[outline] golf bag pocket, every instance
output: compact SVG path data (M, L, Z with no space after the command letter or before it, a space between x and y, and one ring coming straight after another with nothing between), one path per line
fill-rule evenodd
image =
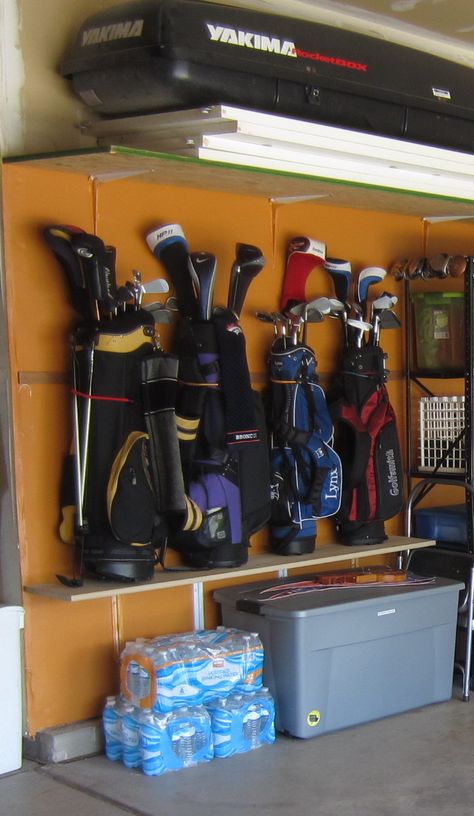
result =
M109 523L114 536L120 542L130 544L146 544L151 542L156 519L156 498L152 487L149 464L148 435L140 431L134 431L129 434L114 460L107 486L107 507Z
M215 546L220 543L240 543L242 539L242 519L239 487L219 473L205 473L196 481L190 484L189 495L203 513L203 524L196 535L201 546Z
M295 554L313 551L316 533L316 519L334 515L340 510L342 471L339 455L314 432L308 435L306 444L291 445L271 448L271 516L272 540L274 549L281 554Z

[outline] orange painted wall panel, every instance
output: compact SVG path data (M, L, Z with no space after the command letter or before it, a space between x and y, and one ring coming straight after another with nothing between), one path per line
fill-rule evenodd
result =
M26 593L24 598L25 612L25 653L28 730L31 735L44 728L95 717L101 709L105 696L118 689L112 632L111 600L107 599L71 604L33 596Z
M229 276L237 241L258 244L267 258L267 266L251 286L242 316L251 372L258 389L266 384L266 363L273 331L254 318L255 309L274 310L279 306L288 240L303 233L326 242L329 255L350 259L356 272L368 265L388 266L399 254L419 256L428 244L431 251L472 252L472 229L469 224L432 225L427 232L418 218L336 208L330 202L280 205L261 198L172 187L146 183L137 178L94 183L82 175L19 165L6 166L4 187L6 235L7 295L12 373L16 476L22 575L25 584L54 581L57 572L70 572L71 554L58 537L59 494L62 460L70 445L71 423L67 381L69 369L68 335L75 321L59 266L42 240L40 229L48 223L71 223L93 232L117 248L117 277L122 284L135 268L140 270L145 281L164 274L144 242L144 232L168 221L182 224L192 251L205 249L214 253L219 261L215 303L226 303ZM111 599L68 604L25 594L28 732L97 715L105 695L117 689L117 653L127 639L193 628L192 587L182 587L119 597L115 606ZM341 350L341 326L330 320L310 328L308 339L316 349L324 385L337 368ZM386 332L382 342L389 354L388 367L395 373L388 386L404 433L403 360L403 332ZM330 278L319 268L309 277L307 295L332 295ZM206 626L219 624L219 612L211 596L218 584L204 588ZM250 556L268 548L268 530L253 536ZM334 525L331 519L320 522L318 542L334 539ZM388 278L378 289L388 289L403 298L403 285ZM165 349L173 350L173 328L160 331ZM388 522L387 532L403 532L402 517Z

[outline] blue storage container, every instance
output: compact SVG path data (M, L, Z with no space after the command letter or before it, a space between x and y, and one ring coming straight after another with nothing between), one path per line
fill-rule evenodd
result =
M433 539L440 542L446 543L457 544L462 546L467 544L467 529L466 506L465 504L452 505L422 508L415 510L413 514L414 522L414 532L419 538Z

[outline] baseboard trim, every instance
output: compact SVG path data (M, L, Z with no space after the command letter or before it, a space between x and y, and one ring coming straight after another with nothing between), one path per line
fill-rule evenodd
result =
M34 737L23 737L23 756L42 764L55 764L98 754L103 752L104 746L102 729L100 718L38 731Z

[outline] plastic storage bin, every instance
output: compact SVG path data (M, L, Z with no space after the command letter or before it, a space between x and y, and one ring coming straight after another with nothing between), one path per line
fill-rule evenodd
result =
M416 360L418 369L442 373L463 369L464 363L464 294L459 292L431 292L413 294Z
M421 508L413 512L415 531L416 535L421 538L431 539L448 544L456 545L461 549L465 549L467 542L467 531L466 504Z
M3 669L0 673L0 775L20 768L22 761L22 683L21 660L21 643L20 632L24 624L24 611L21 607L0 605L0 641L2 645Z
M464 584L442 578L433 578L428 583L396 586L366 586L306 591L293 594L286 580L223 588L216 591L213 596L221 605L224 624L258 632L264 646L264 682L275 700L275 725L278 730L299 738L308 738L450 698L452 694L455 642L459 594ZM280 597L271 599L269 587L278 587Z

